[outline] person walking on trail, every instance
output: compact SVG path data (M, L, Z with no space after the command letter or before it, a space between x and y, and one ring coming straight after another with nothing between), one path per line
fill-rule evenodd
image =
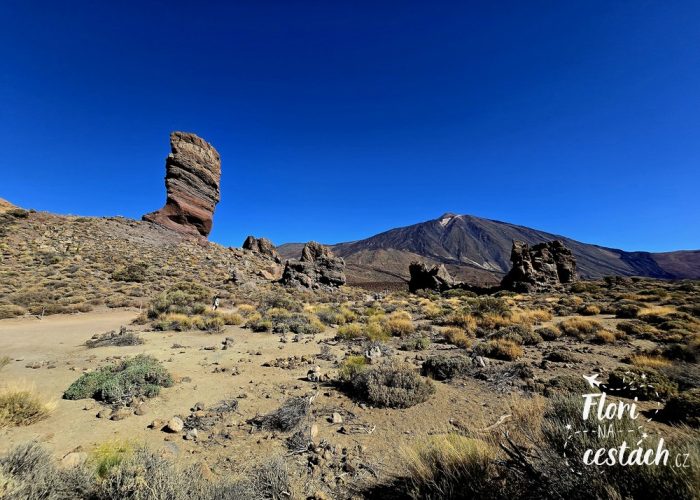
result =
M220 302L219 296L218 295L214 297L212 308L213 308L213 311L215 311L218 309Z

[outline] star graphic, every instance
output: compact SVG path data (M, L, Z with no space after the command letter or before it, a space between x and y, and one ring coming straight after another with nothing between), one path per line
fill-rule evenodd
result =
M571 424L567 424L566 427L567 430L571 430L572 426Z
M642 439L645 439L649 436L645 433L642 434Z
M641 377L644 381L646 378L646 374L642 373L641 376Z

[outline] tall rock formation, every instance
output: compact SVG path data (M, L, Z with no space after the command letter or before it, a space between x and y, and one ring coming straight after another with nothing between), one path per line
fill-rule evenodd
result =
M277 263L281 263L281 259L273 243L269 239L262 237L257 239L255 236L249 235L243 243L242 248L273 260Z
M284 269L281 281L287 285L310 288L332 288L340 286L346 283L345 270L345 263L342 258L334 256L330 249L316 242L311 241L304 246L300 260L288 260Z
M161 209L143 216L143 220L149 221L186 234L207 237L211 231L215 207L220 199L220 185L221 165L220 156L212 145L194 134L175 131L170 134L171 151L166 160L166 173L165 180L167 195L166 203Z
M551 289L560 284L570 283L576 280L576 261L571 251L560 241L556 240L535 245L530 248L526 243L514 240L511 252L512 268L502 281L501 286L505 289L517 292L527 292Z
M456 283L443 264L435 265L430 268L423 262L412 262L409 267L410 278L409 285L409 291L412 292L423 289L427 289L439 292L445 291L455 287Z

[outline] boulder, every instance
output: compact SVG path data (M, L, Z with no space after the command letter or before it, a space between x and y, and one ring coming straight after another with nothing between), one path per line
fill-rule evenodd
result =
M514 240L511 252L512 268L500 283L503 289L521 293L550 290L562 284L575 282L576 278L576 261L571 251L560 240L554 240L529 247L526 243Z
M182 419L178 417L172 417L168 422L165 427L166 431L173 433L178 433L183 431L184 427L184 423Z
M242 248L273 260L277 263L281 263L281 258L272 242L266 238L257 238L251 235L247 237L243 244Z
M412 262L409 267L410 278L409 285L409 290L412 292L423 289L427 289L442 292L450 289L456 286L455 281L446 269L443 264L435 265L429 268L424 262Z
M212 145L194 134L176 131L170 134L171 151L166 160L166 173L165 180L167 195L165 206L161 209L143 216L143 220L155 223L185 234L207 238L212 228L214 209L220 198L220 184L221 164L219 155Z
M282 284L306 288L333 288L346 284L345 269L345 263L343 259L334 255L327 247L312 241L303 246L301 260L287 260L281 280Z

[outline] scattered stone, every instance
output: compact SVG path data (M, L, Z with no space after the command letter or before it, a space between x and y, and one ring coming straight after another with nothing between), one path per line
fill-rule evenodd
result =
M184 437L187 440L196 440L198 436L198 432L196 428L195 429L191 429L187 431Z
M135 409L134 414L138 416L142 416L147 414L151 411L148 405L144 403L142 403Z
M320 382L321 380L321 370L319 366L315 366L314 369L308 371L307 374L307 379L311 382Z
M184 423L182 419L178 417L172 417L168 422L165 427L166 431L173 433L178 433L183 431L184 427Z
M336 424L342 424L343 422L343 418L339 413L335 412L334 412L331 417L331 423Z
M129 417L132 415L132 411L130 409L126 408L120 408L113 410L109 417L111 421L119 421Z

